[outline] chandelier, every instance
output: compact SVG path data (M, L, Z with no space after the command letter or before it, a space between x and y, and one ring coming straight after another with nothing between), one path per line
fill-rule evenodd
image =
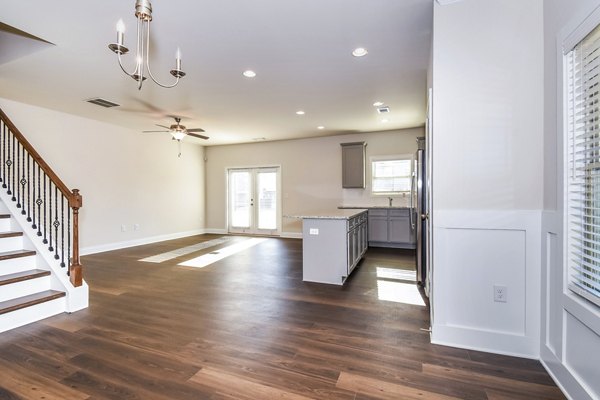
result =
M166 85L161 83L154 77L150 68L149 58L150 48L150 23L152 20L152 8L150 0L136 0L135 7L135 15L137 19L137 27L136 58L135 68L132 72L128 72L123 65L121 56L128 53L129 49L124 46L124 37L125 27L123 21L119 20L117 24L117 42L109 44L108 48L117 54L119 64L123 72L138 82L138 89L141 89L143 82L148 78L144 75L146 70L149 77L158 85L165 88L170 88L174 87L178 84L180 79L186 75L181 69L181 53L177 48L175 69L169 71L176 79L174 83L170 85Z

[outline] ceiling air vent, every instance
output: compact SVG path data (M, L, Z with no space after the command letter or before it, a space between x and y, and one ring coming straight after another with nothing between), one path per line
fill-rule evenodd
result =
M86 100L86 101L93 104L107 108L116 107L117 107L121 105L116 103L100 98L93 98Z
M385 106L377 108L377 112L381 114L385 113L389 113L390 112L390 108L388 106Z

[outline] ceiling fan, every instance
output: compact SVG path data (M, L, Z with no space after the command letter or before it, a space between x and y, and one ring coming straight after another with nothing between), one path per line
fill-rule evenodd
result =
M167 130L153 131L143 131L143 133L170 133L173 137L173 139L178 141L182 140L186 136L190 136L199 138L204 139L209 139L209 137L195 133L196 132L206 132L200 128L195 128L189 129L184 126L180 124L181 118L174 116L175 124L168 126L157 124L156 125L160 127L165 128Z

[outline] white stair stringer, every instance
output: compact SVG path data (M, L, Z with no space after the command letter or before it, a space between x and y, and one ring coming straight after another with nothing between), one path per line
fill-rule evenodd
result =
M10 301L48 291L64 292L65 296L4 313L0 313L0 332L15 328L30 323L64 312L74 312L87 307L89 289L85 281L80 287L75 288L71 283L67 274L67 267L62 268L59 261L54 259L52 254L48 249L48 245L42 243L42 238L37 236L30 222L26 222L26 216L21 214L21 209L16 207L16 203L11 201L11 196L7 195L5 190L0 189L0 214L10 214L11 218L0 219L0 233L9 232L23 232L22 236L0 238L0 254L10 251L16 251L24 249L35 250L35 254L16 258L0 260L0 278L26 274L26 271L41 270L50 271L50 275L20 281L0 286L0 302Z

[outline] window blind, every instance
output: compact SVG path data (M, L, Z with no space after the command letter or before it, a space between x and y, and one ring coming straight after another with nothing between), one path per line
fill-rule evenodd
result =
M567 227L568 231L567 244L569 276L569 289L600 307L600 103L600 25L566 54L568 123L567 158Z
M381 160L372 162L372 193L377 194L396 194L402 192L407 192L411 190L411 159L392 159L390 160Z

